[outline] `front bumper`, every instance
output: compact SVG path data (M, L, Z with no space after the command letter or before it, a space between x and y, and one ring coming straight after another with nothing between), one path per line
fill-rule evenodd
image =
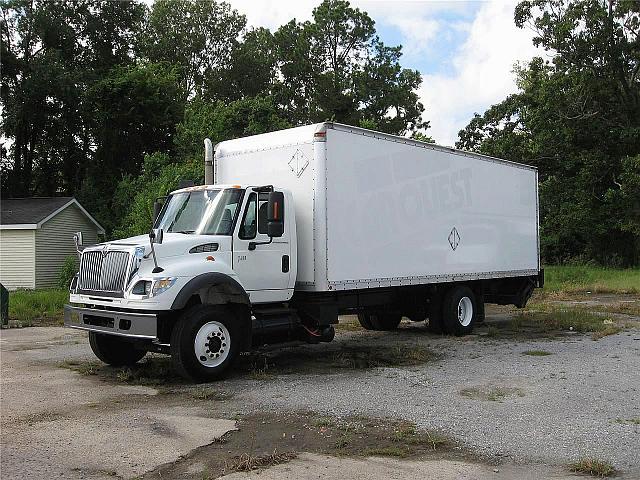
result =
M64 325L68 327L89 331L133 338L157 340L157 315L149 313L135 313L77 307L70 305L64 305Z

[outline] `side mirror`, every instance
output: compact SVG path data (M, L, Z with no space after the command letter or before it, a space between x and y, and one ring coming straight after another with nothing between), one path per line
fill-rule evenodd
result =
M284 230L284 196L283 192L273 191L269 193L267 211L267 233L269 237L282 237Z
M151 243L162 244L163 240L163 230L164 229L161 228L157 229L152 229L149 234L149 236Z
M76 245L76 253L77 251L79 256L82 251L82 232L77 232L73 234L73 241Z

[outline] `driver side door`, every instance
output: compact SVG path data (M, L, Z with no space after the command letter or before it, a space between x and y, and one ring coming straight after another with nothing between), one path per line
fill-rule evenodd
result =
M290 236L286 228L282 237L270 239L267 234L267 210L268 194L263 192L249 192L234 235L233 248L233 268L250 297L252 303L280 301L288 300L290 296L288 288L290 272ZM254 249L249 249L252 243L256 244ZM283 211L288 210L285 204Z

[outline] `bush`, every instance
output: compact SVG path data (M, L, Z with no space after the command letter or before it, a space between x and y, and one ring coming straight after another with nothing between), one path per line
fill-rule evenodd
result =
M60 271L59 276L58 284L59 288L68 289L71 282L78 270L77 257L75 256L67 256L65 259Z

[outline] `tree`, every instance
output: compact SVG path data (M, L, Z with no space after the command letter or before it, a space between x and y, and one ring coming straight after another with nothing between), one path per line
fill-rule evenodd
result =
M136 33L144 17L145 7L137 3L100 1L54 2L31 0L9 0L2 3L0 27L1 39L3 127L6 136L12 140L2 164L2 195L54 194L62 190L71 194L78 187L86 160L92 147L86 120L87 107L84 101L84 92L89 84L114 65L132 61Z
M324 0L313 12L313 21L299 23L292 21L280 28L274 36L277 47L279 76L283 79L275 87L274 96L284 108L290 121L295 124L327 120L333 120L354 125L360 124L362 120L374 123L383 131L400 134L422 128L428 128L428 122L423 122L421 117L424 110L415 91L420 85L421 79L419 72L400 68L401 47L386 47L375 34L374 22L366 13L351 7L346 0Z
M636 187L640 173L637 158L640 153L640 6L637 2L603 2L596 0L561 2L554 0L522 1L515 10L516 25L530 25L537 33L534 42L548 50L552 61L535 58L525 67L517 70L519 92L487 110L482 116L476 115L461 133L456 146L535 165L539 168L541 212L541 247L546 261L563 261L574 258L624 265L640 263L640 190Z
M108 231L115 227L120 215L124 216L126 212L118 209L110 200L119 179L127 175L138 175L142 169L144 156L156 151L168 153L173 149L173 138L177 124L181 121L184 109L183 94L175 69L164 65L151 64L145 65L114 68L103 78L95 83L86 93L87 103L95 108L91 117L91 135L95 142L95 149L92 155L92 161L87 168L83 188L78 191L78 199L98 218Z
M207 79L211 76L215 77L230 64L233 52L237 45L237 39L246 25L246 19L225 2L189 0L157 0L154 4L150 15L144 42L144 50L148 58L154 62L164 62L178 66L184 90L189 97L205 94ZM210 97L215 98L215 92L209 92Z
M230 102L208 102L201 99L194 99L187 107L185 111L184 120L178 125L175 143L179 158L185 160L189 159L202 158L204 138L209 138L215 143L229 139L283 129L291 126L278 111L270 97L256 97Z
M123 213L119 225L114 232L114 237L121 238L147 233L151 228L153 217L153 202L159 196L165 195L176 188L182 180L191 180L201 183L203 179L204 167L202 160L197 160L186 162L175 162L165 153L156 152L150 155L145 156L143 165L139 175L127 175L120 182L114 194L113 204L115 209Z

